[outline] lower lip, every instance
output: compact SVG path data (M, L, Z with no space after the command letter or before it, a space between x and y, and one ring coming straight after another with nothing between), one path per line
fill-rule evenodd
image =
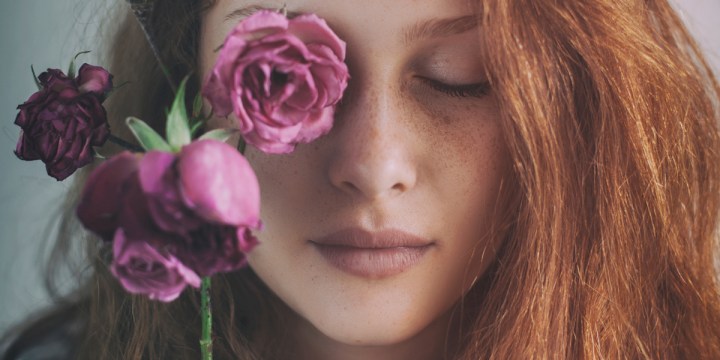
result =
M330 264L343 271L356 276L371 278L380 278L392 276L406 271L420 262L426 253L430 246L410 247L372 248L360 248L347 246L325 245L314 243L319 252Z

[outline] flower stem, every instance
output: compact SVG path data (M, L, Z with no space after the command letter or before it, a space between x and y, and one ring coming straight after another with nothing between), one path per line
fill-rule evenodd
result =
M244 155L246 147L246 144L243 138L241 137L239 140L237 148L240 153Z
M202 333L200 344L202 356L202 360L212 360L212 339L211 335L212 331L212 317L210 301L210 293L211 281L209 276L202 279L201 298Z
M131 151L138 152L144 152L144 149L141 148L111 134L108 139L109 141L126 149Z

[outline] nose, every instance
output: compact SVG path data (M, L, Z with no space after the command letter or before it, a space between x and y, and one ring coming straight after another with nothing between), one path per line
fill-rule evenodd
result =
M328 176L333 186L348 194L371 200L394 197L407 192L415 186L417 179L416 157L417 141L408 127L407 115L400 98L393 94L393 88L384 84L362 88L355 87L351 84L336 114L335 128L333 130L334 150L329 163Z

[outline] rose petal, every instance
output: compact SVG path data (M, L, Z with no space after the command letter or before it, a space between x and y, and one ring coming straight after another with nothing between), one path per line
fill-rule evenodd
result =
M310 116L303 124L304 125L297 136L297 142L302 143L308 143L326 134L331 130L333 123L334 107L326 107L325 109Z
M81 93L91 92L103 96L109 92L112 88L112 75L102 67L90 65L85 63L80 67L76 81Z
M163 176L169 171L170 171L177 157L171 153L159 151L148 151L143 157L139 164L139 178L143 191L149 194L158 194L167 191L166 185L163 181Z
M288 28L288 19L281 14L275 11L263 9L246 18L237 25L230 34L229 37L241 36L243 38L250 40L259 36L265 36L269 33L285 30Z
M176 154L158 151L150 151L141 160L138 173L142 190L146 196L150 215L158 227L167 232L172 232L184 235L202 225L203 221L197 217L193 210L189 208L183 202L178 186L178 175L174 168L177 158Z
M166 253L162 253L142 239L128 239L123 229L118 229L114 237L113 251L114 259L110 270L127 291L136 294L147 294L149 298L166 302L172 301L178 297L188 284L198 289L201 282L200 277L173 256Z
M254 146L260 150L266 153L277 154L284 154L292 152L295 148L295 144L286 143L280 142L276 140L270 140L262 138L257 132L252 132L244 135L244 139L250 144ZM300 126L296 127L299 128Z
M246 252L250 251L255 245L257 240L251 234L247 228L227 226L207 225L192 235L193 240L192 245L178 249L177 257L190 268L201 276L211 276L217 273L234 271L246 265Z
M296 36L302 41L307 44L319 43L330 47L340 61L344 61L346 54L346 43L337 36L327 24L325 20L314 14L302 14L291 20L288 26L288 32Z
M88 229L94 232L107 241L111 240L118 226L117 222L123 198L126 194L127 181L137 173L139 159L130 152L125 151L109 159L98 166L90 175L86 181L76 213L82 224Z
M213 140L200 140L183 147L179 155L178 168L180 179L180 186L181 194L187 205L192 208L205 219L223 224L237 226L256 227L259 221L259 210L260 206L259 187L256 176L246 159L234 148L224 143Z

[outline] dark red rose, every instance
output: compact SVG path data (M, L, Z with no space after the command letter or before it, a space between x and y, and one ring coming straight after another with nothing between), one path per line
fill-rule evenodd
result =
M76 210L77 216L85 227L99 235L106 241L111 241L115 235L115 232L119 226L120 216L124 200L135 200L131 181L138 178L137 174L139 167L140 155L135 155L127 150L101 163L90 175L85 184L80 202ZM144 204L138 203L138 207Z
M79 168L92 162L95 155L94 147L103 145L110 134L106 112L102 105L106 95L112 88L112 75L102 68L85 64L80 69L76 78L69 77L58 69L49 69L40 75L39 79L42 89L35 93L24 103L18 106L19 112L14 123L22 128L21 135L16 147L15 154L22 160L40 160L45 163L48 174L58 180L63 180L72 174Z
M217 273L230 272L242 268L246 263L246 254L252 250L258 243L257 239L252 233L249 228L209 224L201 227L185 238L185 243L171 250L174 255L200 276L211 276Z

